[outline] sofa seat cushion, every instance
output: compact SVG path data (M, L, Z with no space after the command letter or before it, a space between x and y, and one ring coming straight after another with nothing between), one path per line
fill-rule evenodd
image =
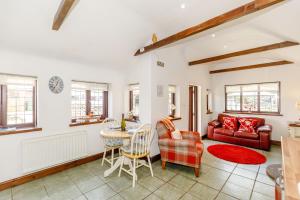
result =
M216 128L214 131L214 133L224 135L230 136L234 136L234 130L231 130L223 128Z
M259 137L259 135L255 133L251 133L243 131L238 131L234 133L234 136L239 138L254 139L258 139Z

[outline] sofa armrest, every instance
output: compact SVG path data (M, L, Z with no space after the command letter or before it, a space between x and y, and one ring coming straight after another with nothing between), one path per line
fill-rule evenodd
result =
M186 140L191 140L197 142L201 142L201 137L199 132L185 131L180 131L181 134L183 139Z
M222 125L222 123L217 120L214 120L208 123L209 126L213 126L215 128L221 127Z
M270 125L263 125L265 126L260 126L257 130L258 135L259 133L260 139L260 148L264 150L270 150L271 144L271 140L272 126Z
M267 132L272 132L272 126L267 124L266 125L258 127L257 132L258 133L262 132L269 133Z

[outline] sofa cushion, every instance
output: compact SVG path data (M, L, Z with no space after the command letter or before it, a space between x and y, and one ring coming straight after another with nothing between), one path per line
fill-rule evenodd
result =
M254 139L258 139L259 137L259 135L255 133L251 133L243 131L238 131L234 133L234 136L239 138Z
M221 128L216 128L214 131L214 133L223 135L232 136L234 135L234 130L232 130Z
M227 129L237 131L238 128L237 119L236 117L224 117L223 120L224 120L223 127L225 129Z
M257 119L243 118L239 118L239 124L240 122L239 131L241 131L251 133L255 133L256 135L255 131L257 127L258 121Z
M261 118L253 117L238 117L238 122L239 124L239 120L242 119L246 119L255 120L253 119L257 120L257 123L255 129L256 129L261 126L264 126L265 124L265 119Z

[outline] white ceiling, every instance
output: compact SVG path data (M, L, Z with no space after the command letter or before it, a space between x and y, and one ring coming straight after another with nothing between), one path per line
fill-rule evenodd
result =
M0 46L3 47L40 55L100 66L116 67L123 69L131 64L134 59L133 55L135 51L149 42L152 34L157 32L159 39L204 21L246 3L251 0L126 0L80 0L74 8L58 32L51 30L53 18L61 0L50 0L46 1L36 0L2 0L0 8ZM300 28L299 24L300 14L300 0L289 0L284 3L262 12L234 22L197 36L180 44L184 50L187 61L245 49L287 40L300 41ZM300 47L293 47L253 56L246 56L244 60L240 58L227 60L223 64L227 63L237 65L249 60L270 60L287 59L300 62ZM217 66L221 63L211 63L210 66ZM185 9L180 8L182 3L186 5ZM215 38L211 37L212 33L216 34Z

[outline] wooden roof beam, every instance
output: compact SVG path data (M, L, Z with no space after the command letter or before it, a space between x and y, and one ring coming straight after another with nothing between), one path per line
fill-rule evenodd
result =
M286 42L277 43L269 45L259 47L245 50L231 53L226 54L212 57L198 60L189 62L189 64L190 66L195 65L207 63L221 60L234 57L246 55L256 53L273 50L277 49L284 48L292 46L298 45L300 44L296 42L284 41Z
M229 68L223 69L215 70L208 72L211 74L222 73L236 71L247 70L251 69L262 68L278 66L290 64L293 64L293 62L284 60L280 61L274 62L260 64L245 66Z
M59 30L60 27L70 11L75 1L76 0L62 0L53 21L52 30Z
M225 13L209 20L192 27L191 27L180 32L163 39L153 44L144 47L138 50L135 54L135 56L141 55L143 54L154 50L165 46L194 35L205 31L231 21L261 10L284 1L287 1L285 0L255 0L242 6Z

